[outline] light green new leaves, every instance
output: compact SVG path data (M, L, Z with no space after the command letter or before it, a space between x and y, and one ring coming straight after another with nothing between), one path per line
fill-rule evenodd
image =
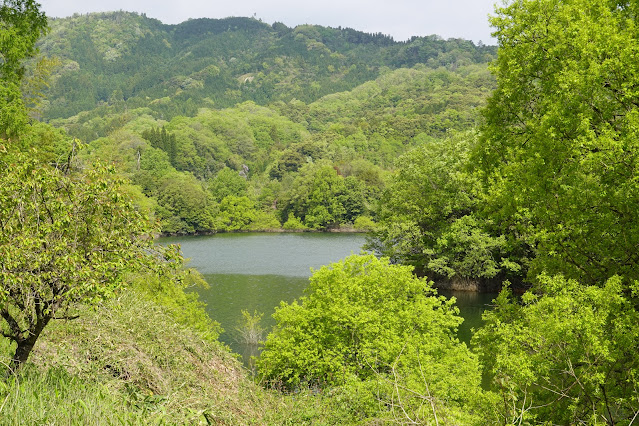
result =
M2 287L0 306L2 334L17 344L16 359L17 364L24 362L37 338L51 318L72 316L74 305L82 302L93 303L113 295L122 286L125 273L143 266L167 271L180 265L178 253L154 248L152 242L153 226L132 204L120 190L123 181L115 176L112 169L99 167L80 173L67 172L41 164L21 154L16 154L1 161L3 171L0 177L0 283ZM167 259L175 262L163 262L158 259Z
M14 136L22 130L27 122L27 114L20 89L20 85L24 75L24 61L36 53L35 43L47 27L47 20L44 14L39 10L39 6L34 0L3 0L0 6L0 137Z
M461 320L452 300L437 296L429 283L414 276L411 267L390 265L388 259L378 259L371 255L353 255L341 261L314 271L306 296L291 304L282 303L274 315L278 325L264 343L264 349L258 361L258 368L263 379L273 385L293 389L303 384L322 386L341 386L367 382L377 389L378 397L389 402L431 392L442 407L464 402L468 404L467 413L473 410L469 402L479 391L479 376L477 360L453 335Z
M487 121L475 161L480 165L490 186L489 204L496 219L521 231L536 250L536 258L531 267L532 277L543 271L560 272L589 284L600 283L616 273L637 280L639 235L636 225L639 219L638 152L639 106L639 49L635 4L631 2L603 2L595 0L515 1L500 9L492 21L500 44L498 59L493 70L498 78L498 87L492 96L485 114Z
M639 360L636 349L639 345L638 316L634 300L628 298L619 277L610 278L603 286L584 286L572 280L544 275L539 278L540 283L534 292L525 293L520 303L510 301L508 291L503 291L497 301L496 309L485 314L486 325L476 335L474 342L478 344L481 357L491 374L493 387L505 404L494 406L504 422L515 422L519 420L550 420L555 424L573 424L584 422L591 424L627 424L639 410L639 402L636 397L639 387Z

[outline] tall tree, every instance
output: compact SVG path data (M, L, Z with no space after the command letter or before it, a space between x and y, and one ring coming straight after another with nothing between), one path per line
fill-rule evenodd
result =
M561 0L516 0L497 10L493 21L500 46L498 60L494 67L499 86L489 101L482 138L473 160L479 165L486 184L488 213L506 231L520 234L535 251L528 274L534 288L515 301L505 290L497 300L495 310L484 314L485 326L474 336L493 390L499 395L495 410L502 424L550 423L555 424L632 424L639 416L637 400L639 361L637 354L637 320L639 263L639 174L639 78L637 17L639 3L634 1Z
M483 287L499 285L506 278L520 282L526 260L525 251L514 241L501 234L499 227L491 220L482 215L482 184L473 171L469 159L471 152L477 147L478 137L477 132L452 133L445 139L428 142L401 157L397 162L398 169L389 186L384 192L378 207L379 228L369 236L368 247L396 262L413 265L418 273L426 275L437 281L450 280L456 285L478 284Z
M492 213L504 227L524 234L537 253L530 272L535 276L542 270L564 273L585 283L601 283L616 273L635 279L639 278L639 208L639 183L637 171L639 166L639 30L636 23L639 5L634 1L564 0L523 0L513 2L499 9L492 20L500 46L498 59L493 68L499 84L486 109L486 123L475 161L479 163L489 184Z
M38 39L47 29L47 20L45 14L39 10L39 4L32 0L3 0L0 9L0 137L4 138L17 135L27 122L27 114L20 90L20 85L25 74L24 60L33 56L37 53L36 43Z

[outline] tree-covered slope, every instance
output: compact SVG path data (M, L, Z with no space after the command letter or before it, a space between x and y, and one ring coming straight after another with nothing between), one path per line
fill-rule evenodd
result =
M261 105L278 100L298 99L308 103L330 93L348 90L376 77L382 67L398 68L423 63L432 67L465 65L485 62L494 56L494 47L478 46L466 40L443 40L435 36L417 37L408 42L398 42L381 34L368 34L349 29L338 29L307 25L289 28L280 23L269 25L251 18L195 19L176 25L167 25L143 15L121 12L82 15L50 21L51 31L39 42L43 55L59 57L61 61L47 95L48 101L42 110L45 118L68 117L101 105L123 102L129 107L147 106L151 100L163 99L150 107L169 118L175 115L193 115L199 106L227 107L249 99Z
M444 137L451 130L466 130L479 124L479 111L495 85L486 65L494 56L494 48L458 39L444 40L436 36L418 37L400 43L385 35L308 25L289 28L279 23L269 25L251 18L195 19L171 26L135 13L116 12L84 15L50 21L50 32L39 41L42 55L52 58L41 74L52 73L44 102L35 100L33 114L89 144L82 155L88 165L96 157L115 164L151 199L150 207L162 221L164 232L198 232L271 229L283 227L324 229L359 224L369 227L386 175L398 156L415 146Z
M359 216L370 217L384 185L385 176L397 157L412 147L443 137L450 130L461 130L473 127L480 121L478 112L495 83L484 65L470 65L453 71L442 68L433 70L423 64L409 69L387 70L379 77L349 91L328 95L310 104L295 100L262 106L250 101L225 109L202 108L193 116L177 116L167 122L149 107L129 109L111 106L52 121L57 125L65 128L74 136L90 141L85 156L115 163L141 187L146 195L158 200L165 232L184 232L241 229L270 229L285 224L293 215L306 225L317 229L355 223ZM323 191L325 197L340 199L337 205L318 196L313 199L314 188L310 184L318 179L333 182L330 190ZM244 206L241 222L215 219L231 215L237 218L238 200L224 207L225 196L240 197ZM327 210L319 221L316 214L306 215L323 205ZM259 212L256 219L245 215L246 211Z

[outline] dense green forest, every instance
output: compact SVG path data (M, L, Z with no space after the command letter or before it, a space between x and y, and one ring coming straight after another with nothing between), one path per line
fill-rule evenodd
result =
M34 0L3 0L0 9L0 308L1 419L8 424L124 423L129 424L451 424L474 425L551 424L632 425L639 419L639 231L639 92L639 5L635 1L529 0L505 2L492 17L498 48L431 36L396 42L386 35L307 25L292 28L248 18L196 19L172 26L126 11L48 20ZM354 230L367 230L369 254L356 255L314 271L304 297L275 310L277 325L264 341L253 378L217 340L221 330L189 287L206 284L197 272L187 269L177 248L153 243L155 234L259 230ZM468 346L455 336L461 320L454 300L437 295L436 287L501 291Z
M486 66L496 49L463 40L420 37L401 43L383 35L308 25L290 28L280 24L269 25L250 18L198 19L171 26L136 14L115 12L52 20L49 33L39 41L41 67L33 66L32 80L47 79L40 98L33 96L31 115L62 129L89 146L78 156L86 161L95 158L114 164L139 187L167 233L195 233L225 231L291 229L372 229L376 220L375 206L398 156L423 142L438 139L452 130L463 130L478 124L479 112L495 83Z

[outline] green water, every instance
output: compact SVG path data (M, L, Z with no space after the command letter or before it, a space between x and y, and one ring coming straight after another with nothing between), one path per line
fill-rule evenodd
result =
M242 319L241 310L264 312L262 324L268 330L275 324L271 316L281 301L291 302L303 295L313 268L317 268L339 260L353 253L359 254L365 241L364 234L314 233L283 233L275 234L253 233L239 233L208 236L161 238L161 244L176 243L180 244L184 256L190 260L189 265L199 270L210 285L210 289L198 290L202 300L206 303L209 315L221 324L225 331L219 338L246 359L255 354L256 347L239 343L235 329ZM447 297L456 296L461 314L465 319L459 331L459 339L469 342L472 328L481 325L481 313L496 295L461 292L443 293Z

